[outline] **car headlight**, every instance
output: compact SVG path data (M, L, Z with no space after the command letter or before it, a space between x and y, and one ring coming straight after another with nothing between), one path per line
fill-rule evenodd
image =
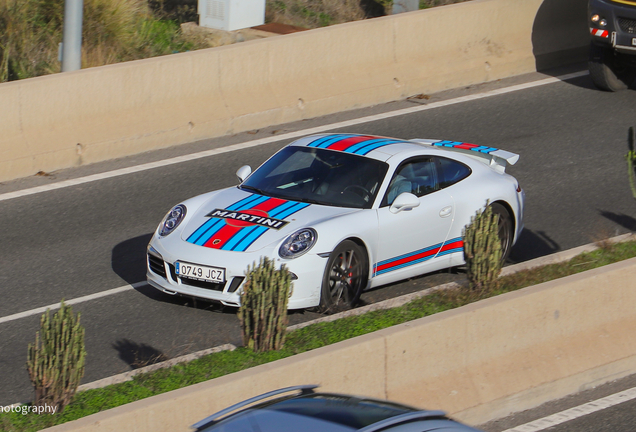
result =
M282 258L292 259L300 256L309 251L315 243L317 239L317 234L315 230L311 228L306 228L295 232L288 237L283 243L279 249L279 256Z
M159 234L162 236L167 236L177 228L181 222L185 217L187 210L184 205L181 204L174 207L164 218L159 227Z

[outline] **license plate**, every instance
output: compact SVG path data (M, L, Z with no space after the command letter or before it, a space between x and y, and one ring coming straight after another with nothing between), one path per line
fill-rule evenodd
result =
M203 281L218 283L225 283L225 269L221 268L211 267L179 262L175 262L176 274L181 277Z

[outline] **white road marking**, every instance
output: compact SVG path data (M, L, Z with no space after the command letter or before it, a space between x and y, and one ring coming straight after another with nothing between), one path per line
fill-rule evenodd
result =
M443 107L518 91L576 78L587 75L588 71L579 72L522 84L481 93L433 103L360 118L302 130L281 135L241 143L222 148L210 150L183 156L102 173L8 193L0 194L0 201L12 199L96 181L157 168L258 146L279 141L356 125ZM76 304L124 292L145 285L145 281L65 301L69 305ZM60 302L52 305L41 307L0 318L0 324L30 316L43 313L48 309L54 310L60 308Z
M513 428L502 431L504 432L537 432L593 413L631 400L636 399L636 387L575 407Z
M415 113L505 94L558 82L572 79L587 75L589 71L581 71L574 73L540 80L485 92L398 110L325 125L301 130L284 134L236 144L221 148L209 150L173 158L97 174L12 192L0 194L0 201L8 200L31 195L79 185L87 183L130 174L190 161L221 154L250 148L285 140L328 131Z
M63 301L68 305L73 305L85 302L120 293L135 289L136 288L147 285L147 282L144 281L92 294L69 300ZM61 303L57 303L46 306L26 311L3 317L0 317L0 324L35 315L44 313L47 309L54 310L61 308Z

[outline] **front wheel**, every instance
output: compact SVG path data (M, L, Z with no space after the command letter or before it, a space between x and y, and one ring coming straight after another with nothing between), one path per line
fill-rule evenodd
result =
M333 313L350 309L357 303L366 284L368 275L368 261L364 249L353 241L345 240L337 246L330 255L324 272L321 291L320 310L324 313Z
M635 77L634 71L622 61L620 55L613 52L612 48L600 46L591 42L588 67L592 81L597 88L606 91L614 92L626 89L631 85Z

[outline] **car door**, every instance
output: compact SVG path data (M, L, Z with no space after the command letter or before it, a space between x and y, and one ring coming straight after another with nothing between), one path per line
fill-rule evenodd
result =
M377 247L373 269L373 286L448 267L448 254L462 245L460 239L448 239L455 213L455 206L452 196L441 188L436 161L434 157L417 157L403 162L396 170L378 211L379 230ZM405 192L413 194L412 198L417 206L399 211L392 205L398 196Z

